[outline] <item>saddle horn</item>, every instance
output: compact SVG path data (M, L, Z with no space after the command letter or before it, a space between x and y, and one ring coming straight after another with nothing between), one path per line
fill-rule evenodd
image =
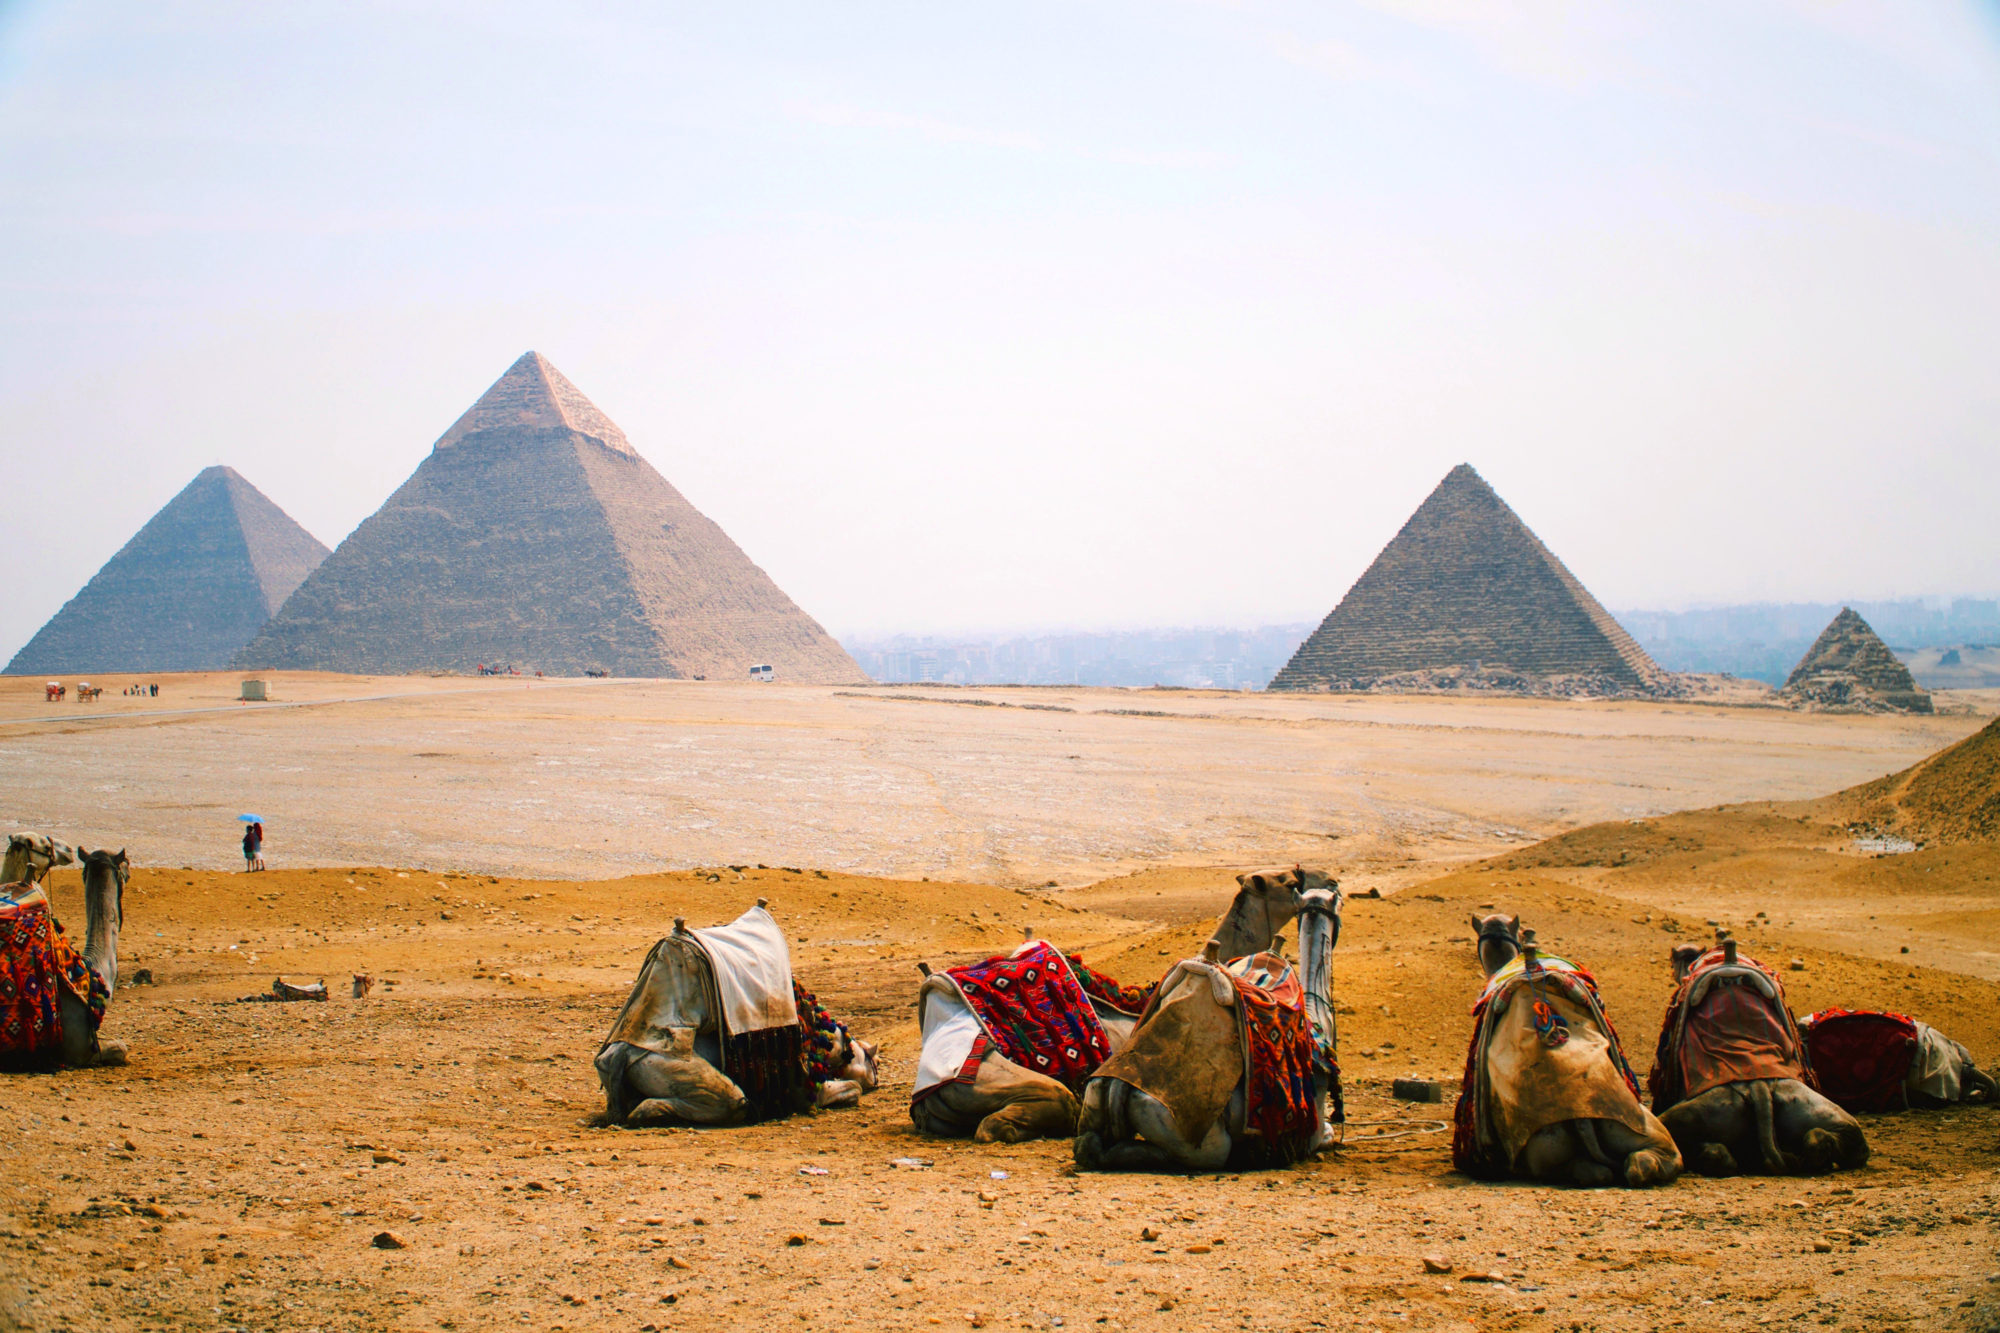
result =
M929 978L933 973L931 966L925 961L920 960L915 965L924 978Z
M1725 963L1732 966L1736 965L1738 961L1738 943L1733 937L1725 937L1722 945Z

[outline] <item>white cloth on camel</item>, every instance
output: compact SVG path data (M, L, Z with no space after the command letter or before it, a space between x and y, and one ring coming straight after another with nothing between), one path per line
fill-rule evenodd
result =
M954 982L941 972L926 979L921 992L920 1023L920 1055L913 1096L958 1077L983 1030L978 1019Z
M692 932L711 961L725 1029L732 1036L798 1023L788 944L780 927L765 908L755 905L727 926L699 928Z
M1963 1094L1963 1069L1973 1061L1967 1048L1921 1021L1916 1021L1918 1040L1909 1081L1910 1090L1947 1102L1958 1102Z
M928 975L919 992L920 1056L912 1097L920 1096L926 1089L957 1078L985 1029L947 971ZM1007 957L1014 957L1046 941L1030 938L1011 950Z

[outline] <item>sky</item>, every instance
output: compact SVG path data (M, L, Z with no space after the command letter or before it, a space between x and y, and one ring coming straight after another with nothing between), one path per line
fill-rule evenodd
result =
M1651 4L1414 0L1308 3L736 4L0 3L0 445L12 538L0 595L2 661L204 465L227 462L331 546L402 483L452 421L524 350L540 350L621 426L636 447L831 631L845 636L1317 621L1452 465L1470 461L1608 606L1664 609L1732 602L2000 594L2000 5L1727 0Z

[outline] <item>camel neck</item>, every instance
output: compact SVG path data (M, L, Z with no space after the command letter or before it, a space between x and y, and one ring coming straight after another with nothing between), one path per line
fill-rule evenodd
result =
M1332 982L1332 957L1335 945L1335 919L1327 912L1309 911L1299 916L1299 968L1301 980L1307 995L1307 1012L1327 1046L1338 1046Z
M115 874L92 867L85 870L86 939L83 953L85 961L115 993L116 984L116 957L119 929L118 884Z

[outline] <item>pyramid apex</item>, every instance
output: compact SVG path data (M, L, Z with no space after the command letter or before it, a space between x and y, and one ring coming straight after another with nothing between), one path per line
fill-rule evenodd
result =
M536 350L525 351L491 387L437 441L433 450L445 449L476 433L513 428L566 428L591 438L609 449L630 455L635 453L621 429Z

